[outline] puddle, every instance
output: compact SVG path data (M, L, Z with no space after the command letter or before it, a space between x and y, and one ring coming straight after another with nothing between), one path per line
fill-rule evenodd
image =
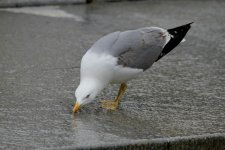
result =
M44 6L42 7L28 7L16 8L12 8L0 9L2 11L6 11L16 13L21 13L34 15L50 17L59 18L69 18L74 19L74 20L79 22L83 22L85 20L80 16L78 16L74 14L71 14L63 10L61 10L59 6Z

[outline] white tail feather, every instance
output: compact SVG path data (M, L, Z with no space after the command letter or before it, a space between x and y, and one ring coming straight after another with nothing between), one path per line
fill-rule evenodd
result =
M181 42L182 43L186 41L184 37Z

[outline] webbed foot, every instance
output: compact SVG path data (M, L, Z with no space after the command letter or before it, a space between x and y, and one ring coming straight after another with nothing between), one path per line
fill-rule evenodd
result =
M101 103L101 107L107 109L112 110L116 110L118 107L118 101L112 100L104 100L100 101Z

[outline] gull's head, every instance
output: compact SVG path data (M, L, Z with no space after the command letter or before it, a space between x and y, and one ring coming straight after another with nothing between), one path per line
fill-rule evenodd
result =
M75 92L76 101L75 105L73 109L73 112L77 112L80 107L93 101L94 101L96 96L101 92L105 85L105 84L97 80L91 79L83 79L85 80L81 80L81 81Z

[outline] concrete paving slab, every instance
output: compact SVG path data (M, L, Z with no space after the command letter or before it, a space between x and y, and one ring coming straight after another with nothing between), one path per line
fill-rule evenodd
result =
M52 5L73 4L79 4L88 2L90 1L82 0L1 0L0 3L0 8L17 7L35 6Z
M157 139L163 139L162 149L177 149L181 144L168 147L168 143L185 140L186 145L190 145L199 139L207 142L212 149L222 148L225 140L225 63L224 59L225 53L225 20L225 12L224 8L225 2L221 1L152 1L105 3L96 3L89 5L65 6L57 8L69 14L80 17L84 21L63 17L52 17L28 13L0 10L0 81L0 149L75 149L91 147L97 148L111 146L132 144L138 148L135 144L152 141L157 143ZM87 49L100 37L113 31L133 29L146 26L159 26L165 28L169 28L187 23L192 21L196 22L186 37L186 41L157 63L141 77L128 83L128 90L122 101L118 111L108 111L100 108L97 100L113 98L117 91L118 85L109 86L97 98L95 102L84 107L76 114L72 114L72 107L75 101L74 92L79 83L79 71L80 59ZM148 149L158 149L150 145Z

